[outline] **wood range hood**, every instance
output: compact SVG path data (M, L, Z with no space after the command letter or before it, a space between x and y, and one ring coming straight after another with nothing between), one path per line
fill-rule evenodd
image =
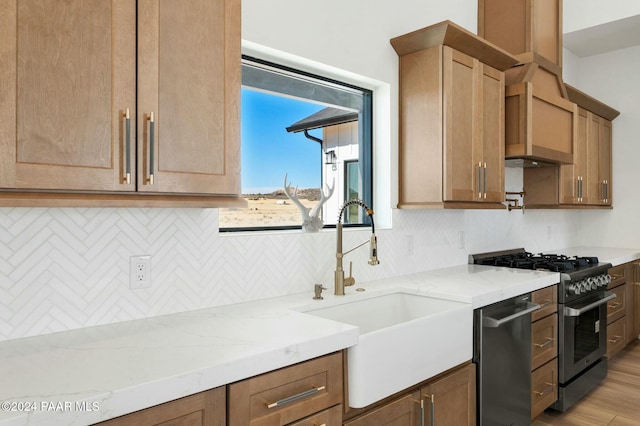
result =
M562 0L478 0L478 35L504 49L518 58L521 64L505 72L505 157L507 166L535 166L573 163L578 111L576 104L570 100L562 78Z

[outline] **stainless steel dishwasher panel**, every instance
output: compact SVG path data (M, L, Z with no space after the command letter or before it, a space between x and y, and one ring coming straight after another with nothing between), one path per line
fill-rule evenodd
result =
M531 424L531 313L541 307L530 302L530 294L526 294L474 310L474 361L477 365L478 426L527 425Z

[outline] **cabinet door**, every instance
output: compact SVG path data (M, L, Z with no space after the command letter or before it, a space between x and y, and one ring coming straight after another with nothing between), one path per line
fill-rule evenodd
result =
M414 392L405 396L399 398L383 406L345 423L344 426L417 426L423 424L420 422L421 410L420 392Z
M468 426L476 424L476 398L475 363L469 365L445 376L422 389L421 394L424 401L425 411L424 424L431 426Z
M226 426L226 405L225 386L213 389L156 406L100 423L101 426L198 426Z
M574 164L560 166L560 185L559 192L560 204L586 204L588 200L586 192L589 190L589 175L587 171L588 160L590 124L592 114L582 108L578 108L577 135L574 146Z
M611 182L612 176L612 122L603 118L599 118L601 122L600 127L599 150L599 180L601 184L600 189L602 197L601 203L605 205L612 205L612 186Z
M632 263L630 270L632 272L633 282L628 284L632 284L633 308L633 322L628 340L631 341L640 337L640 260Z
M482 94L479 98L479 112L482 124L481 139L481 153L484 170L482 186L484 187L483 201L494 202L502 202L505 198L504 169L505 146L504 141L504 98L505 94L504 73L484 64L480 64L482 73Z
M135 15L135 1L73 0L64 1L30 0L1 0L0 5L0 87L0 188L30 189L132 191L135 185L125 183L125 110L129 108L131 116L135 118ZM135 135L135 124L132 119L130 135Z
M476 101L478 84L476 71L479 61L469 56L445 46L443 50L443 123L444 159L445 169L443 175L444 180L443 201L474 201L480 198L483 167L478 150L474 143L478 138L474 133L478 126L473 125L482 117L473 115L479 113L479 109L474 106Z
M239 105L241 74L240 63L240 1L234 0L139 0L138 5L138 170L138 191L150 192L220 194L236 194L240 193L239 176L239 116Z

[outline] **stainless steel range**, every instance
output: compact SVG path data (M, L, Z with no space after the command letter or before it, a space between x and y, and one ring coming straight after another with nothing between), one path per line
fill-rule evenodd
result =
M608 271L613 265L599 262L597 257L580 257L552 254L533 254L521 249L479 254L470 256L469 263L538 270L546 270L560 273L560 281L558 287L558 400L551 408L564 411L596 386L607 375L606 346L607 341L606 328L607 302L615 298L615 294L606 291L608 285L611 281Z

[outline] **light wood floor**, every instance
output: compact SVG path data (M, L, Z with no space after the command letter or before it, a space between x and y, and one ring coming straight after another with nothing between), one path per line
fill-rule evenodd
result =
M609 369L607 378L595 389L584 398L564 413L549 411L542 414L533 422L533 426L640 426L640 340L635 340L609 362Z

